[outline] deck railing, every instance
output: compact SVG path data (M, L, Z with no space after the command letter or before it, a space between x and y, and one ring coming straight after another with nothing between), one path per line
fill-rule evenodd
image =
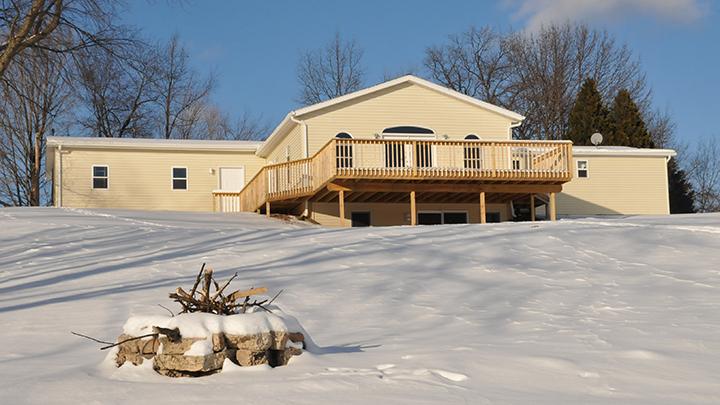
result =
M401 179L421 180L436 179L462 179L526 181L566 181L571 179L572 144L568 141L480 141L341 139L332 139L312 157L263 167L244 188L240 193L215 193L215 206L224 212L226 207L238 207L242 211L254 211L269 201L293 199L311 195L330 181L336 178ZM228 200L230 194L237 196L237 201Z
M336 142L337 164L337 176L342 177L397 178L470 178L531 180L552 179L563 179L570 175L571 142L519 141L434 141L339 139Z

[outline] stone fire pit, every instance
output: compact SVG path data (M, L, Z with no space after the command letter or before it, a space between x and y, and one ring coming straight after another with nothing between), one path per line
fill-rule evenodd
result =
M286 365L291 357L300 355L306 346L306 337L304 331L295 318L285 314L274 306L272 313L264 311L230 315L220 315L205 313L187 313L174 316L133 316L124 324L123 333L118 338L118 342L152 333L155 328L178 329L181 338L173 340L169 336L161 335L134 340L120 344L112 354L118 367L128 363L136 366L152 360L154 370L161 374L172 377L202 376L220 372L226 359L239 366L252 366L266 364L273 367Z

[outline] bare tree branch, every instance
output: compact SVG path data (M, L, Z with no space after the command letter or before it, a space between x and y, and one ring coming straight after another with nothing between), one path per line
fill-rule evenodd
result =
M363 50L358 46L354 40L344 41L338 32L336 33L334 39L322 49L304 51L298 63L298 79L301 89L298 101L305 105L313 104L358 90L362 87L364 74L362 63Z

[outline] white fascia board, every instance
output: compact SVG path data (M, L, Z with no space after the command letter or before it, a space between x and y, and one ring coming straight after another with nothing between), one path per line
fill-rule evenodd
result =
M47 147L53 149L60 145L66 148L99 149L134 149L157 150L202 151L225 151L248 152L255 152L262 143L253 141L218 141L196 140L166 140L134 138L104 138L82 137L47 137Z
M526 117L514 112L477 99L412 75L407 75L395 79L329 100L296 110L293 115L299 116L325 108L394 86L407 82L413 83L442 93L504 116L515 121L522 121Z
M633 148L629 147L605 147L575 146L573 148L573 156L577 157L580 156L633 156L637 157L641 156L650 157L662 157L669 158L677 156L676 150L668 149Z
M284 118L273 131L270 135L257 149L256 154L261 157L266 158L269 154L284 138L287 134L290 127L295 124L290 117L296 116L294 110L284 117Z

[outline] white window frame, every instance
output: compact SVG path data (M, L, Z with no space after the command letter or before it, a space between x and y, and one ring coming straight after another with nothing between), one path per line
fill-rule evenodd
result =
M92 190L109 190L110 186L109 173L110 172L109 165L105 164L94 164L92 165L91 166L91 183L90 185ZM106 180L106 184L107 184L106 188L96 188L94 184L94 179L97 178L105 178ZM106 175L105 177L99 176L95 176L94 173L94 169L97 167L104 167L106 170Z
M577 178L581 179L585 179L590 177L589 174L589 160L585 159L580 159L576 160L576 174ZM580 175L580 162L585 162L585 169L581 169L586 172L586 175L582 177Z
M185 191L189 190L189 171L188 167L184 166L172 166L171 169L171 176L170 186L172 191ZM183 189L179 189L174 188L174 180L177 180L185 180L186 182L186 187ZM186 174L185 178L175 177L174 174L174 169L185 169L185 174Z
M345 146L345 148L349 148L350 154L349 156L339 157L341 156L336 156L336 164L338 168L342 168L337 164L341 162L347 166L341 166L345 169L353 168L355 162L353 158L354 154L354 148L355 148L354 144L350 144ZM333 138L334 139L346 140L349 139L355 139L351 132L343 130L339 130ZM351 138L339 138L336 136L342 133L346 134Z

